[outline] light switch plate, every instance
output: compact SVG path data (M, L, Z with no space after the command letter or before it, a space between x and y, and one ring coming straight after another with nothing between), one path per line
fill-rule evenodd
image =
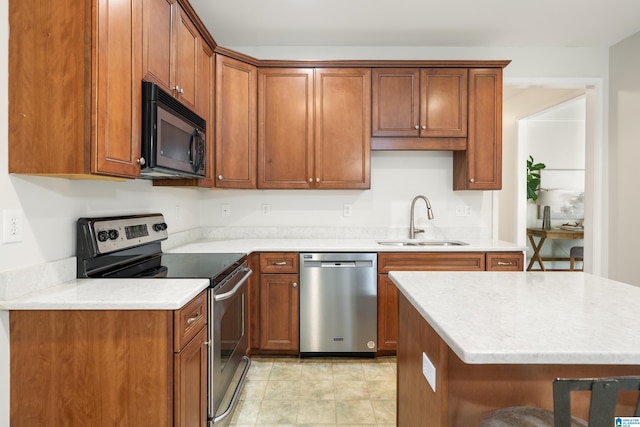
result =
M425 353L423 351L423 361L422 366L423 374L429 384L434 392L436 391L436 369L435 367Z

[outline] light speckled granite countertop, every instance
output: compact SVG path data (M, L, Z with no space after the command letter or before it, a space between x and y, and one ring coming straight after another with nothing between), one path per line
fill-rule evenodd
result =
M209 279L76 279L68 282L20 297L5 301L0 301L0 309L11 310L160 310L175 310L181 308L209 285Z
M398 246L378 244L376 239L314 239L304 238L294 239L290 238L286 239L260 239L250 238L248 239L202 239L172 249L168 252L187 252L191 253L204 252L239 252L246 253L266 251L283 251L304 252L308 251L321 252L403 252L463 252L524 251L526 248L508 242L488 239L451 239L460 240L469 244L457 246ZM384 240L395 240L393 239L380 239Z
M207 286L208 281L200 279L82 279L64 280L60 283L40 284L55 276L47 269L34 276L32 269L21 273L11 274L12 282L19 284L23 291L15 295L5 290L5 294L12 296L3 301L0 295L0 310L57 309L178 309ZM524 251L524 248L511 243L484 239L461 239L470 244L462 246L380 246L375 239L312 239L306 238L276 239L270 238L254 239L202 239L173 248L165 252L186 253L249 253L259 251L374 252L397 252L401 251L432 252ZM69 271L75 267L75 261L70 259L60 263L66 275L75 276L75 271ZM30 292L23 292L27 288L31 288Z
M640 340L638 336L638 308L640 304L640 287L634 286L584 273L573 272L392 272L388 275L402 292L463 362L473 364L640 364Z

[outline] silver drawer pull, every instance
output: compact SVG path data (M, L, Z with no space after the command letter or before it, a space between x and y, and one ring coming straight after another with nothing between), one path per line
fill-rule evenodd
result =
M498 261L498 266L509 266L513 265L513 262L510 262Z
M191 317L187 319L187 324L190 325L198 320L200 316L200 313L196 313L195 316Z
M277 261L279 262L274 261L273 263L272 261L272 265L281 266L285 266L287 265L286 261Z

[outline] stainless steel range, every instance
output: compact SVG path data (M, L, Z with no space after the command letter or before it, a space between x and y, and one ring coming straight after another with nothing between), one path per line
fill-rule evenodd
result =
M93 278L207 278L211 281L208 290L208 344L208 424L218 427L228 424L250 365L250 360L246 354L248 347L246 312L247 280L252 272L248 267L246 255L238 253L162 253L160 242L168 237L167 225L162 214L149 214L113 217L81 218L77 221L77 276Z

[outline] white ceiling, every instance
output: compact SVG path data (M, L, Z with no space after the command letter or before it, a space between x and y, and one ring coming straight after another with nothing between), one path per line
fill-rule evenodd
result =
M536 1L510 0L189 0L220 47L258 46L426 46L453 47L522 46L553 46L608 47L635 33L640 31L640 0L540 0Z

